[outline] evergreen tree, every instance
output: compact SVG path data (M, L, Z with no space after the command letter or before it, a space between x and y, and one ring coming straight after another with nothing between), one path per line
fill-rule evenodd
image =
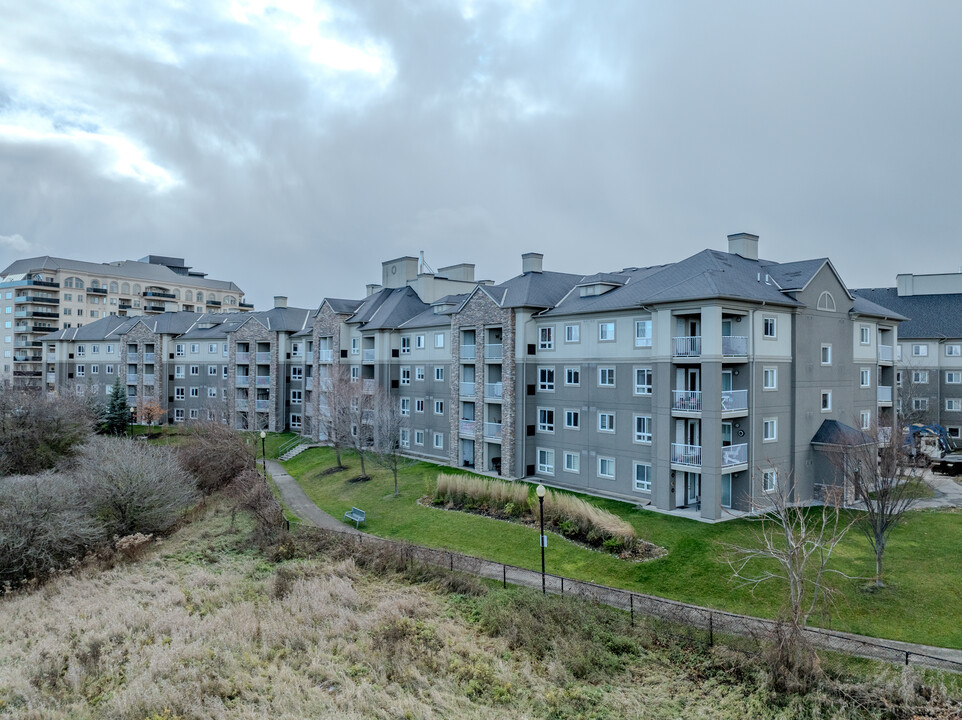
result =
M118 435L126 433L129 418L129 410L127 402L127 389L122 383L119 374L115 379L111 392L104 420L104 432Z

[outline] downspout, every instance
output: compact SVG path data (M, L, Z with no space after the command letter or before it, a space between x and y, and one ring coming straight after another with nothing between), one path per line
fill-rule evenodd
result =
M751 349L750 372L750 389L751 401L749 437L750 445L749 466L747 470L749 478L750 502L749 512L755 506L754 481L754 475L756 444L755 432L756 424L756 392L755 377L756 365L754 341L754 318L756 311L753 307L750 316L750 333Z

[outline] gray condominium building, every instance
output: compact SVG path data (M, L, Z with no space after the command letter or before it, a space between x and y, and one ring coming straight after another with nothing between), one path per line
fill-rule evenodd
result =
M756 235L729 235L727 252L707 250L667 266L625 268L591 275L547 271L540 253L523 254L520 274L502 283L475 280L471 263L428 271L412 256L383 262L381 283L369 285L364 299L325 299L315 311L275 318L196 315L187 326L163 334L145 320L109 330L127 356L121 360L131 397L162 397L172 409L171 422L202 417L204 394L216 385L223 419L238 427L294 430L322 442L330 374L339 366L368 393L388 393L406 421L398 442L411 455L512 479L521 478L710 520L748 509L782 484L790 485L798 501L817 499L821 486L836 482L827 453L840 425L866 429L892 427L897 401L895 354L902 315L869 297L852 295L827 258L781 263L759 259ZM83 342L88 360L92 340L61 333L44 338L45 351L56 356L56 387L77 387L77 343ZM146 347L154 346L153 386L147 386ZM163 368L155 363L162 342ZM158 389L158 371L167 385Z

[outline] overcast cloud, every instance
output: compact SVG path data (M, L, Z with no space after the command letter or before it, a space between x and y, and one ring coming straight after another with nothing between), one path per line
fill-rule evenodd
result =
M500 281L520 272L522 251L543 251L547 270L591 272L676 261L707 247L725 249L727 233L758 233L763 257L784 261L828 255L851 287L893 285L896 272L952 272L961 266L962 102L957 80L962 63L962 2L641 2L496 2L245 0L214 3L0 1L0 269L18 257L44 254L100 261L164 254L185 257L194 268L237 282L260 309L276 294L288 294L292 305L316 307L323 297L361 297L364 283L380 281L380 261L424 250L431 266L476 262L478 276Z

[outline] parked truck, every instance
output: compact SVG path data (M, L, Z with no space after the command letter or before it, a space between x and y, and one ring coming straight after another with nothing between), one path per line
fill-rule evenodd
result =
M955 454L962 448L962 440L950 437L947 430L943 426L935 424L924 425L920 424L915 424L908 427L905 432L904 443L907 451L914 459L917 466L922 467L934 464L939 464L945 456Z

